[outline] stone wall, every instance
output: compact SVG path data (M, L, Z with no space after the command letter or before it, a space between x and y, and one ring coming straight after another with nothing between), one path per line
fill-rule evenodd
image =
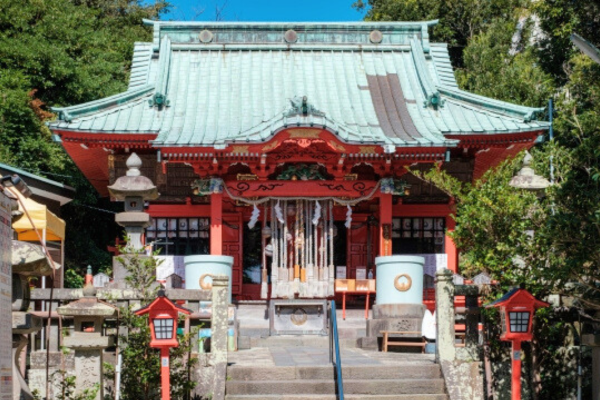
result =
M200 301L212 301L211 330L211 344L210 353L203 354L198 352L197 340L194 345L191 357L198 357L198 362L191 374L197 385L192 394L194 399L210 398L214 400L224 399L226 374L227 356L228 294L228 278L224 276L214 276L212 290L166 289L166 296L172 300L182 300L187 303L183 306L198 314ZM51 380L49 400L54 399L57 388L58 376L54 372L62 370L75 375L77 365L73 352L65 354L58 350L64 344L58 329L52 333L57 336L54 341L55 345L51 347L50 358L50 375L55 374ZM46 379L46 351L36 351L31 353L31 368L28 373L31 390L37 389L40 394L45 395ZM101 299L108 300L119 306L139 307L139 301L134 291L127 289L99 289L97 296ZM82 289L54 289L54 307L78 299L83 296ZM36 290L32 292L32 300L49 300L49 290ZM104 360L115 365L116 359L114 352L107 352ZM72 320L62 319L63 333L71 329ZM105 383L105 393L114 393L114 388ZM192 324L185 324L188 330ZM108 334L117 334L114 330Z

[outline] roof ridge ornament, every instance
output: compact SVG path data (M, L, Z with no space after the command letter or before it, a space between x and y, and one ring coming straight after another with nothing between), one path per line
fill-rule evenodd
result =
M427 70L425 55L425 50L421 42L421 38L414 36L411 42L411 51L415 68L425 99L423 103L425 108L431 107L435 110L444 105L445 102L438 89L432 81Z
M160 110L164 107L170 107L170 100L167 99L166 95L163 94L159 92L156 92L148 102L148 103L151 108L154 107L158 108Z
M291 106L288 110L283 113L284 117L290 117L298 115L305 116L311 115L314 116L324 117L325 113L319 110L312 105L308 101L307 96L299 97L301 96L296 96L290 99Z

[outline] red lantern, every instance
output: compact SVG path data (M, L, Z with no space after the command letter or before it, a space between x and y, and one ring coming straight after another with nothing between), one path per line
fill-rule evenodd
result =
M536 309L550 306L548 303L538 300L526 290L515 288L508 292L501 298L486 306L486 308L494 307L500 309L502 333L499 339L512 342L512 400L521 400L521 341L531 341L533 336L532 327L533 317Z
M134 312L138 316L149 314L151 335L150 347L161 349L161 374L162 400L170 400L170 395L169 349L172 347L178 347L178 342L176 333L178 316L179 312L190 316L191 311L185 308L179 306L167 298L163 290L158 292L158 297L150 304Z

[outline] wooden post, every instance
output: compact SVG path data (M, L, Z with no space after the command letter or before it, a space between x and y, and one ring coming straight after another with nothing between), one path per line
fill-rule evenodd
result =
M210 255L222 255L223 243L223 237L222 226L223 222L222 213L222 205L223 197L222 193L213 193L211 196L211 215L210 238Z
M380 239L379 241L380 247L379 256L387 256L392 255L391 225L392 223L392 194L380 194L380 213L379 217L380 221L379 231Z
M452 273L457 273L458 269L458 251L454 242L447 234L454 231L456 225L455 220L449 214L446 218L446 223L447 233L445 237L445 252L447 256L447 268L454 272Z
M521 400L521 340L513 340L512 343L512 352L511 357L512 365L511 400Z
M162 400L170 400L170 370L169 363L170 365L169 354L169 347L163 347L160 349L161 357L161 388Z

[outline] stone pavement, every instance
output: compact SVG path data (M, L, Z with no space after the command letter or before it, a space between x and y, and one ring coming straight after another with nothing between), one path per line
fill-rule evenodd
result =
M329 365L329 349L325 347L292 346L294 347L260 347L228 353L228 365L237 366L273 367L278 366L318 366ZM409 353L397 353L393 352L385 353L360 349L346 349L342 348L341 353L342 366L358 366L395 365L407 363L413 364L433 364L435 356L431 354Z

